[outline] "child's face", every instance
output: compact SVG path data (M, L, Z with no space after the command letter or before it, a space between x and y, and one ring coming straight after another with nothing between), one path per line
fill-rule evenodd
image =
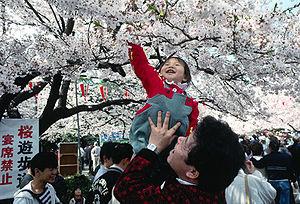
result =
M186 81L185 70L183 65L175 58L169 58L164 64L160 70L160 74L164 77L169 81L173 81L176 83L181 83L184 81Z

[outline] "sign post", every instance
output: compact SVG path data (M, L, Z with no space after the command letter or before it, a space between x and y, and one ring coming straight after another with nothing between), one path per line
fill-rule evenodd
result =
M23 177L26 173L28 163L32 158L35 154L39 152L39 134L38 119L2 119L0 123L0 138L1 142L0 149L0 200L10 198L12 198L14 193L19 189L20 182Z

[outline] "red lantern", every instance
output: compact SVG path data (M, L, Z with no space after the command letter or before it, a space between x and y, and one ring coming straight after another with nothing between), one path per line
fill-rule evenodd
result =
M29 82L29 84L28 85L31 90L33 87L33 82Z
M80 86L80 88L82 95L83 96L85 101L86 101L87 94L88 94L89 87L88 83L86 86L82 83L78 86Z
M124 96L125 98L129 98L129 94L128 90L125 90Z
M107 87L105 87L102 85L100 85L99 89L100 87L100 93L101 95L103 100L106 101L108 91Z

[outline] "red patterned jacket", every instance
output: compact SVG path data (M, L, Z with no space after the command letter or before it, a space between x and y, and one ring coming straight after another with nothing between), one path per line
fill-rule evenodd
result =
M204 204L202 203L218 204L225 203L224 192L214 193L209 193L204 191L193 185L185 185L178 182L176 178L170 178L165 181L163 186L155 184L155 181L149 179L149 174L153 171L155 171L154 167L154 163L158 161L158 156L150 150L146 149L142 149L132 161L123 173L117 182L114 189L114 196L120 203L137 204L143 203L144 204L158 204L162 203L171 204Z

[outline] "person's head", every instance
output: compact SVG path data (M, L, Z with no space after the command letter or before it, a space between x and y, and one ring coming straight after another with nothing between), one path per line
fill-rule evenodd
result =
M245 139L245 138L241 141L240 142L240 143L242 146L245 153L246 156L247 154L247 157L251 155L252 151L251 153L250 142L250 140L249 139Z
M75 189L74 192L74 196L75 200L81 200L82 198L82 193L80 188L79 187Z
M98 142L94 142L94 146L98 146Z
M38 153L31 159L30 164L31 165L30 167L32 175L36 178L45 182L50 182L50 183L54 182L56 176L58 171L57 166L58 168L58 162L55 153L51 152L41 152L39 153Z
M167 160L171 167L176 173L178 177L197 184L203 190L212 192L224 190L233 180L244 163L245 157L242 147L238 141L238 135L232 131L228 124L217 120L211 116L207 116L199 123L195 131L187 137L179 137L178 142L175 147L170 153Z
M269 145L270 151L273 152L277 152L279 150L280 144L279 140L276 138L278 137L272 136L268 139L270 140Z
M126 167L129 163L133 154L133 148L131 144L125 143L120 143L115 146L114 149L112 156L113 163L116 164L122 168L125 169Z
M187 64L183 59L176 57L170 57L159 67L159 71L161 75L169 81L173 81L178 84L179 83L188 83L191 81L191 77L190 70Z
M292 140L293 140L293 144L300 144L300 137L293 137Z
M115 145L119 143L113 142L104 142L102 146L100 152L100 158L101 164L108 168L110 166L113 164L112 158L112 154L114 150Z
M250 146L250 148L253 154L253 156L262 156L264 152L263 147L263 146L260 142L256 141L254 142L252 142Z

